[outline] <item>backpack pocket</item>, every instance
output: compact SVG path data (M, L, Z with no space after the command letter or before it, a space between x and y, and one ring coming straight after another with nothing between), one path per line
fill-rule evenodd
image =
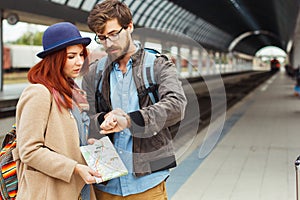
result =
M0 161L1 170L0 177L1 197L6 200L7 199L13 199L16 197L18 188L18 182L16 170L16 163L13 158L12 150L15 149L16 143L16 141L12 141L14 142L6 144L4 147L1 151L0 156L1 154Z

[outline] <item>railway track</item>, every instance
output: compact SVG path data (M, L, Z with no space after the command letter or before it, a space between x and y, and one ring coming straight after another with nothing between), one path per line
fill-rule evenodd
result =
M269 71L265 72L248 73L232 75L226 75L222 76L224 84L223 91L225 88L226 104L226 111L230 108L235 104L240 101L248 94L265 81L269 79L274 73ZM195 121L199 121L198 128L198 132L208 126L211 120L212 110L212 98L218 98L218 89L221 90L221 88L215 88L216 91L209 91L207 86L204 80L200 78L202 80L190 80L189 82L194 90L197 98L197 103L193 98L188 101L188 106L191 104L195 104L189 106L194 107L199 106L200 115L200 119L195 118L185 122L179 127L186 127L185 130L188 131L196 127L191 126L195 126ZM224 101L214 101L218 103L213 103L214 115L217 116L224 111ZM177 132L179 124L174 127L172 127L171 132L174 138ZM189 98L187 94L188 100ZM188 109L189 111L192 109Z
M1 99L0 110L0 119L3 118L15 116L16 108L16 106L18 99L3 99L2 101Z

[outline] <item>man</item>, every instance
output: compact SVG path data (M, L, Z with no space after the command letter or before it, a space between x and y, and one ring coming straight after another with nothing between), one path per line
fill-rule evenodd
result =
M96 73L98 63L91 64L88 74L83 77L82 87L87 93L87 97L91 107L89 115L96 128L100 125L101 133L109 136L128 170L128 175L113 179L104 184L95 184L97 199L123 199L124 195L127 199L160 200L167 199L167 193L165 187L165 181L169 175L169 169L176 166L175 156L172 141L172 137L168 128L183 119L186 105L186 98L181 83L178 79L175 65L164 56L157 56L154 63L154 77L156 78L159 101L153 104L148 95L141 95L145 87L141 72L143 68L145 50L132 40L131 34L134 28L130 10L125 4L115 0L107 0L96 5L92 10L88 18L89 28L96 33L95 41L103 46L108 55L104 65L103 73ZM96 101L95 90L101 93L99 101ZM100 137L97 129L91 137ZM95 84L101 76L101 83L99 87Z

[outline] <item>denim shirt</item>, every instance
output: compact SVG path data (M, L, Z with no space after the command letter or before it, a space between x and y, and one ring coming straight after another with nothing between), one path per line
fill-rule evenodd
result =
M86 112L85 111L81 112L77 106L73 106L75 107L69 112L72 112L77 124L79 135L80 146L88 145L87 144L88 129L90 121L90 120ZM85 185L81 191L81 199L84 200L90 200L90 185L86 184Z
M132 194L140 193L152 188L164 180L169 176L169 170L160 171L147 175L140 177L134 176L133 171L133 159L132 157L133 141L130 130L126 129L122 131L114 134L114 144L116 149L128 170L129 171L128 175L113 179L108 181L107 185L99 184L95 187L105 192L117 195L126 196ZM112 71L110 75L110 94L112 106L113 109L119 108L123 109L126 113L135 111L140 109L139 106L139 101L135 84L132 73L132 60L130 59L127 64L127 70L124 75L119 68L119 64L115 63Z

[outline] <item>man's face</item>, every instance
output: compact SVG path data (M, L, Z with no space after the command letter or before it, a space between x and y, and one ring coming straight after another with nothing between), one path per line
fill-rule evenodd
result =
M112 61L116 61L120 60L124 57L128 50L130 45L130 35L126 28L125 30L118 22L117 19L115 19L107 21L104 31L101 33L97 33L98 37L98 38L102 39L101 42L106 52Z

